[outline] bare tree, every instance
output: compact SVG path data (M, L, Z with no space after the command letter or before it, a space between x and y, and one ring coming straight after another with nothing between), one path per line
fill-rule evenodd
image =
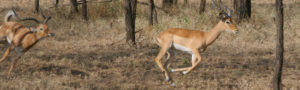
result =
M205 10L206 0L201 0L200 4L199 13L199 14L203 14Z
M71 14L76 13L78 13L78 5L77 0L70 0L70 3L71 7L70 12Z
M39 12L39 0L35 0L34 4L35 6L34 12L35 10L35 12Z
M125 16L126 32L126 40L129 44L130 42L130 45L136 45L135 38L135 24L136 8L137 0L124 0L124 6L125 12L124 10Z
M82 18L87 21L88 20L87 13L87 7L86 0L81 0L82 2Z
M237 18L236 19L237 22L241 22L239 21L246 19L244 20L248 20L251 16L251 0L234 0L234 7L235 13Z
M273 85L273 90L282 90L282 84L281 86L282 76L281 78L282 72L283 59L284 49L284 37L283 33L284 35L283 27L284 23L283 25L284 20L283 15L283 5L282 0L277 0L275 1L276 15L276 21L277 33L276 50L276 57L274 70Z

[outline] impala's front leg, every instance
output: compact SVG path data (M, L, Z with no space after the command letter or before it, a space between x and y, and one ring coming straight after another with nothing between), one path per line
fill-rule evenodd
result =
M191 68L192 67L186 67L184 68L171 69L171 72L174 72L185 71ZM195 64L196 59L195 54L192 54L192 61L191 59L192 63L192 66Z
M185 71L181 73L186 74L193 70L200 62L202 58L198 50L199 49L194 49L193 52L196 56L196 59L191 63L193 63L191 68L190 68L186 71ZM195 60L196 60L196 61L195 62Z

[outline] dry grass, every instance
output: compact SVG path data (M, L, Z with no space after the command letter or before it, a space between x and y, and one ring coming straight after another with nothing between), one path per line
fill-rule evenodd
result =
M122 11L122 2L116 1L111 3L95 4L88 4L90 21L86 22L81 21L79 16L69 16L68 7L63 7L48 9L44 12L54 18L48 23L54 33L56 33L56 37L45 39L40 42L22 57L18 64L13 70L11 79L5 79L11 61L10 59L0 64L0 90L37 89L67 89L79 89L84 90L89 89L93 90L120 89L130 90L135 89L149 89L156 90L173 89L164 79L159 69L155 64L154 59L157 54L159 48L150 40L157 34L167 28L176 27L203 30L205 31L211 28L217 21L216 17L217 11L208 5L205 15L198 15L196 4L186 7L179 5L172 10L171 15L159 11L159 23L153 27L153 30L147 26L146 6L139 6L136 24L136 29L143 29L143 31L137 34L137 39L138 49L131 49L125 42L124 18ZM192 90L270 90L270 84L273 72L276 28L273 20L275 12L273 6L273 1L265 0L252 0L253 4L253 13L250 21L238 24L240 32L237 36L230 33L224 32L214 44L208 48L206 52L202 53L203 59L197 68L189 74L184 76L179 73L171 73L177 85L176 89L183 90L183 89ZM299 8L300 10L300 2L295 0L290 0L285 2L285 57L283 77L284 90L299 90L300 76L300 65L298 52L300 51L298 47L300 35L299 29L300 21ZM21 16L37 16L32 11L31 0L23 0L19 3L7 0L0 4L0 18L2 18L11 7L17 8L17 13ZM181 67L190 65L190 56L187 54L179 54L174 61L173 67ZM49 0L41 0L42 9L52 6L54 2ZM1 44L1 55L7 47L7 44ZM191 0L191 3L197 1Z

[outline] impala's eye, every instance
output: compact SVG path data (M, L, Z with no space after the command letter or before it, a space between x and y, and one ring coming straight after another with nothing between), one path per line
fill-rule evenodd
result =
M45 28L40 28L41 31L45 30L43 29Z
M230 24L230 22L228 21L226 21L226 24Z

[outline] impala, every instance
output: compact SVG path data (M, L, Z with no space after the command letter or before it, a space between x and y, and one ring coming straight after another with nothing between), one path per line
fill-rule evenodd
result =
M192 66L184 68L171 69L170 72L173 72L182 71L182 74L186 74L193 70L200 62L201 60L201 56L199 51L204 52L208 46L212 44L219 36L223 31L228 31L232 32L236 34L238 31L236 27L231 21L231 10L225 6L223 6L221 1L218 2L220 2L220 6L222 6L228 11L225 11L216 5L214 1L212 0L212 4L219 10L220 10L219 17L220 21L210 30L206 32L201 31L197 30L193 30L178 28L172 28L168 29L161 33L160 33L156 39L157 43L160 47L161 48L156 58L155 57L155 61L164 74L166 81L170 81L173 87L174 86L175 88L175 84L171 78L169 74L169 70L166 70L169 68L170 64L169 65L170 56L172 56L172 49L175 49L189 53L192 57L191 62L192 62ZM161 60L165 53L167 53L167 60L165 64L163 66Z
M7 14L4 19L4 23L0 27L0 39L6 38L7 42L9 43L9 47L6 50L4 54L0 60L0 62L3 62L7 57L12 49L14 49L16 53L17 56L15 58L9 69L7 76L9 77L10 74L14 66L20 57L33 46L40 40L46 37L53 36L54 36L54 33L50 33L50 31L47 25L45 24L52 18L44 16L43 12L41 10L41 14L45 20L42 22L34 18L29 17L27 18L22 19L16 14L14 10L10 10ZM14 17L21 21L29 20L37 22L39 24L35 27L25 27L21 24L15 21L10 21L11 17L12 19Z

